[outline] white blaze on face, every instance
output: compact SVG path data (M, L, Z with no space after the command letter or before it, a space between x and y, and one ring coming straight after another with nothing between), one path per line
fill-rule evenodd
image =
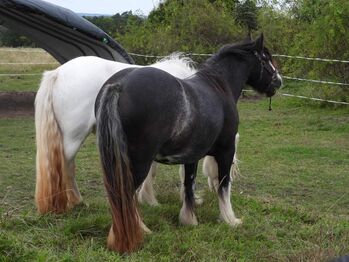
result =
M270 60L269 59L269 64L273 70L274 71L276 71L276 69Z
M282 89L283 83L282 78L278 71L270 60L269 59L269 64L271 68L275 71L276 71L276 73L278 81L282 82L281 83L280 89L281 87Z

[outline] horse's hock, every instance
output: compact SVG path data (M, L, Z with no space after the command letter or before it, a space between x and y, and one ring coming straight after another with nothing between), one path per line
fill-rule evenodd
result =
M36 93L37 92L0 92L0 116L4 117L9 116L25 115L29 115L33 116L34 114L34 104Z

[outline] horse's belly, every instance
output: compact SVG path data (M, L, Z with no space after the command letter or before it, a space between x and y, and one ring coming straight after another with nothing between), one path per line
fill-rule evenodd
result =
M165 164L178 164L193 163L199 160L206 155L209 148L205 147L198 148L196 147L188 147L186 148L182 148L180 151L177 147L177 150L169 150L169 148L165 148L168 150L160 150L160 152L156 155L155 160L156 161Z
M196 162L205 156L211 149L214 144L215 140L217 136L217 130L212 130L211 128L212 132L203 132L204 128L203 128L194 132L182 132L181 136L174 137L162 145L155 158L155 161L166 164L179 164L192 163Z
M155 161L164 164L168 164L170 165L175 164L179 164L192 163L198 161L201 157L199 158L191 156L181 155L168 155L166 156L159 154L157 155L156 156Z

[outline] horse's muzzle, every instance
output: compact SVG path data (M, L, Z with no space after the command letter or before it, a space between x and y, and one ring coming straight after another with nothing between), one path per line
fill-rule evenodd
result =
M274 76L272 81L273 82L271 82L267 92L266 93L267 97L271 97L275 95L277 89L281 88L283 81L282 83L282 79L280 75L278 73L275 78Z

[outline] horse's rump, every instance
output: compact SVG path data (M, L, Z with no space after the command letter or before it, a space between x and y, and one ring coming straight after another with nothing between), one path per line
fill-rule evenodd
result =
M103 88L109 88L119 93L119 100L114 110L118 110L129 145L144 145L144 154L157 154L153 156L158 162L175 164L195 162L206 155L221 132L224 119L224 111L220 92L214 89L201 89L194 87L191 80L181 80L161 70L149 67L132 70L125 69L115 74L105 83ZM97 96L96 103L96 109L100 102Z

